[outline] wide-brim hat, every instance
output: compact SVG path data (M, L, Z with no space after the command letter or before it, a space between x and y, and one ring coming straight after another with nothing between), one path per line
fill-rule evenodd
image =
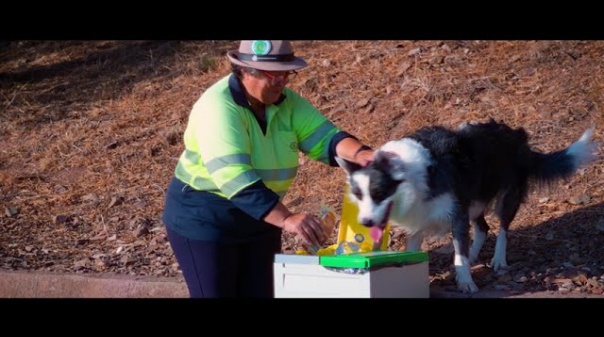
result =
M300 58L294 55L293 48L289 40L244 40L240 42L239 50L227 51L227 56L232 63L240 66L269 71L287 71L300 69L307 66L307 62Z

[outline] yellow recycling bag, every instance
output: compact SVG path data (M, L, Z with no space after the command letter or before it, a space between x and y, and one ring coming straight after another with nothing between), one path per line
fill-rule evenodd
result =
M390 237L390 222L386 226L380 242L375 242L370 234L370 228L363 225L358 222L358 208L356 204L350 200L348 191L349 187L347 183L345 186L341 218L338 231L338 236L336 244L339 249L338 254L343 254L355 252L364 252L382 250L387 250L389 245Z

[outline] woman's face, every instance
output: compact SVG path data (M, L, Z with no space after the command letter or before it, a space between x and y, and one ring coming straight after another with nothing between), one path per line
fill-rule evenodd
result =
M243 73L242 82L245 87L248 94L257 100L267 105L273 104L279 99L282 92L289 80L289 76L295 72L289 71L272 71L256 70L256 74L251 74L245 71Z

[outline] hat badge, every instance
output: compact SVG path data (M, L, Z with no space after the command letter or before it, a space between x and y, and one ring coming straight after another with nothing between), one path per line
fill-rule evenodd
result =
M252 58L253 62L258 60L258 55L266 55L271 51L272 47L272 45L270 41L266 40L257 40L252 42L251 47L253 55Z

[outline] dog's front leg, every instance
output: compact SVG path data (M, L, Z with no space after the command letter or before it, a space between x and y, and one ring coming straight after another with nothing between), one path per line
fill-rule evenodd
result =
M452 234L454 249L455 251L454 262L456 273L457 288L464 293L474 293L478 291L478 288L474 282L471 275L469 257L469 220L467 215L463 215L458 213L453 217L452 230Z
M470 264L474 264L478 259L479 254L486 239L489 227L484 218L484 214L480 214L473 222L474 226L474 233L472 245L470 249Z
M423 241L423 232L419 231L412 234L407 234L406 246L405 250L408 251L421 251L421 245Z
M502 227L500 227L496 242L494 255L491 261L491 266L493 270L501 274L503 274L507 272L508 267L506 259L507 234L507 231Z

